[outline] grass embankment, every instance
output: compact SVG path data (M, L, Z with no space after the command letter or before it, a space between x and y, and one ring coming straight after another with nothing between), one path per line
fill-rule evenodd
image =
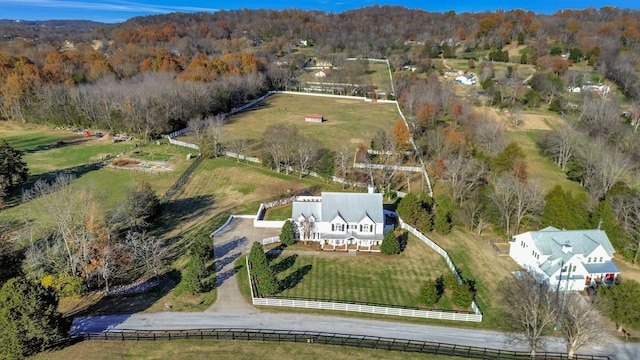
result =
M206 354L214 354L214 359L252 360L257 358L267 360L278 360L291 358L306 359L331 359L354 360L383 359L397 360L412 359L424 359L426 355L393 351L385 351L342 346L299 343L285 343L254 341L228 340L174 340L170 341L84 341L57 351L42 353L30 358L34 360L45 360L90 359L98 360L105 359L171 359L175 360L200 359ZM461 358L445 356L428 355L428 359L439 360L456 360Z

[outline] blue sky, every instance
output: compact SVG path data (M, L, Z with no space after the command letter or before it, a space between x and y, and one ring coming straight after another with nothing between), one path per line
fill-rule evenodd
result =
M287 8L313 9L337 12L374 5L400 5L410 8L419 8L433 12L442 12L452 10L458 12L481 12L487 10L521 8L547 14L566 8L581 9L588 7L616 6L622 8L640 9L640 0L618 0L606 1L584 0L567 0L557 1L537 0L524 2L511 0L490 0L486 1L472 0L442 1L416 0L385 0L381 1L367 0L308 0L304 1L294 0L266 1L217 1L195 0L189 1L161 0L157 1L141 0L122 1L110 0L0 0L0 19L44 20L49 19L80 19L104 22L121 22L135 16L160 14L178 11L187 12L227 10L247 8L253 9L260 8L280 9Z

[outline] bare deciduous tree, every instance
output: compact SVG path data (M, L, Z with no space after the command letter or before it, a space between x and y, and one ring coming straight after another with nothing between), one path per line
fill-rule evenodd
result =
M134 265L135 264L143 263L148 275L152 275L157 278L162 267L168 250L164 245L164 241L156 237L148 235L146 232L128 232L126 241L132 252Z
M313 138L304 136L300 136L296 139L297 143L295 149L295 162L297 163L299 171L299 178L302 178L303 174L309 171L318 161L320 157L320 152L322 148L322 144L317 140Z
M468 158L461 154L455 154L445 159L445 169L442 175L445 189L452 200L460 206L469 196L475 189L484 183L487 170L484 163L472 158Z
M577 148L580 141L580 134L570 126L565 124L560 126L560 128L549 133L544 142L545 151L551 155L554 161L563 171L567 171L567 166L574 157Z
M569 358L573 358L575 352L598 339L602 332L602 328L599 318L599 314L593 305L586 300L578 293L572 293L567 294L562 312L562 322L561 331L567 342L567 350Z
M579 156L583 171L582 178L582 185L593 198L598 199L602 198L622 177L625 172L631 168L631 163L628 157L620 152L607 146L601 142L593 142L582 147Z
M230 151L236 154L236 159L238 163L240 161L240 157L245 150L246 150L249 145L249 140L245 138L239 138L231 141L227 146Z
M550 288L548 284L535 278L535 276L525 271L516 277L508 279L501 284L501 290L506 307L506 315L510 324L519 332L515 339L525 342L530 348L532 358L535 358L536 353L540 350L544 348L544 339L542 335L545 329L556 321L558 310L556 293Z

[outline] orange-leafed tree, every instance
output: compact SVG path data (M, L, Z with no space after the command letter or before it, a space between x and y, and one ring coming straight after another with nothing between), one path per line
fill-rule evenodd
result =
M402 119L398 119L398 120L392 129L393 135L395 139L396 143L396 147L397 151L402 152L406 151L411 150L411 144L409 143L410 137L410 133L405 123Z

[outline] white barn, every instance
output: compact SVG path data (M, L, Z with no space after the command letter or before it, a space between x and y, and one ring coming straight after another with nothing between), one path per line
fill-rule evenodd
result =
M612 260L615 251L604 231L595 229L587 230L560 230L554 227L548 227L539 231L532 231L514 236L511 242L509 255L520 265L544 281L548 282L554 289L580 291L591 285L612 285L620 272Z
M382 194L376 193L352 193L324 192L319 196L300 197L293 203L292 220L295 225L298 239L306 241L315 241L320 243L323 250L345 250L376 251L380 245L386 231L393 229L394 225L390 218L392 213L384 211L382 204L383 200Z

